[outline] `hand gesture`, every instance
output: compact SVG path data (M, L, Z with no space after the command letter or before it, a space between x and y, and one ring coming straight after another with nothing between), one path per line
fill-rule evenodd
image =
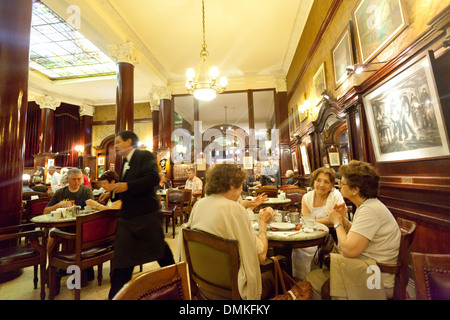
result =
M263 222L267 224L268 223L274 220L275 214L272 208L271 207L267 207L265 208L260 210L259 213L259 219L260 223Z

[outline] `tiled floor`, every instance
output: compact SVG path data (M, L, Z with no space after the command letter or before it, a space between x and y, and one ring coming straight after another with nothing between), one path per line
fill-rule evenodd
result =
M38 289L34 289L33 280L33 267L23 268L23 274L15 279L4 283L0 283L0 300L40 300L40 287L38 284ZM110 287L109 275L110 267L109 261L108 263L103 264L103 278L102 285L98 286L96 279L88 283L89 284L81 289L81 300L107 300ZM61 279L61 289L60 294L55 297L55 300L74 300L74 291L67 288L66 284L67 278L66 276ZM172 238L172 230L170 225L169 232L165 235L165 239L174 254L176 250L178 235L180 228L176 227L176 232L175 239ZM160 267L156 261L143 265L143 272ZM139 267L135 267L134 271L134 275L139 275ZM97 267L94 267L95 275L97 278ZM48 288L46 288L46 299L48 299Z

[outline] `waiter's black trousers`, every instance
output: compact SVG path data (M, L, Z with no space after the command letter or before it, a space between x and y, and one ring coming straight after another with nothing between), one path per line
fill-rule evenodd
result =
M112 300L117 293L132 277L134 266L127 268L118 268L113 270L111 277L111 287L108 298ZM174 264L175 262L173 258L173 255L169 247L165 241L164 243L164 252L163 257L157 260L158 264L162 267Z

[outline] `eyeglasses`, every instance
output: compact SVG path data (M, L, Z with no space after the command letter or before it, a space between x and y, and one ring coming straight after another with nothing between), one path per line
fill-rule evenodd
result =
M339 187L341 187L345 185L349 185L347 183L343 183L341 179L339 182Z

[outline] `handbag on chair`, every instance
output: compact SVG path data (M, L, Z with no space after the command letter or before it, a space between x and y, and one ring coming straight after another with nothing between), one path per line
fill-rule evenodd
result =
M306 281L296 281L291 277L283 270L281 268L278 259L275 257L270 257L274 262L275 293L275 297L270 300L311 300L312 298L311 284ZM282 293L279 292L279 282L281 285ZM290 288L287 290L286 288Z

